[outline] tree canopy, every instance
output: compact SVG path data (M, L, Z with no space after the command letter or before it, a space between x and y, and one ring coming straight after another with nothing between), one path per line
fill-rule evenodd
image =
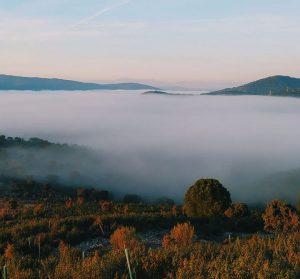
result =
M188 189L185 195L184 202L184 210L186 214L190 217L207 217L212 216L219 215L223 214L225 210L229 207L231 203L231 199L229 191L216 179L200 179L193 185Z

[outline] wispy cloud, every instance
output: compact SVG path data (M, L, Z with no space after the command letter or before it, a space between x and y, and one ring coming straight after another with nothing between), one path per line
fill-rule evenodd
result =
M112 5L107 6L101 9L95 13L91 15L80 20L71 26L70 25L70 29L74 28L91 21L104 14L115 9L127 4L131 1L129 0L123 0L119 2Z

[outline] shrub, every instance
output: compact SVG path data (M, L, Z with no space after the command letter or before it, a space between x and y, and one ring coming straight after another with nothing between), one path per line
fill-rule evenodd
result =
M300 220L295 208L290 205L286 204L282 201L278 200L272 200L267 206L265 212L262 217L264 221L264 230L272 232L284 232L293 231L299 229L300 225Z
M36 205L33 210L34 214L37 215L41 214L44 209L44 205L41 203L40 203Z
M7 259L11 260L15 259L15 249L13 244L8 244L5 250L4 254Z
M135 228L131 227L121 227L117 229L116 229L110 238L110 242L112 246L113 249L124 249L124 246L130 249L135 248L138 246L139 240L135 232Z
M72 199L70 198L67 200L66 200L65 204L67 209L70 209L72 206Z
M184 211L187 216L192 217L206 217L215 216L223 214L226 209L230 206L231 202L230 194L226 188L217 180L213 179L201 179L197 181L196 180L195 184L188 189L185 195L184 202Z
M112 210L113 208L113 203L105 200L101 200L100 202L99 200L99 205L102 212L108 212Z
M242 203L235 203L237 204L232 204L224 213L225 216L229 218L240 218L249 216L250 212L248 206L246 204Z
M180 247L185 247L192 244L195 233L194 227L187 223L182 223L184 224L178 224L172 229L170 234L165 235L163 239L162 244L164 247L167 247L173 244L174 244Z

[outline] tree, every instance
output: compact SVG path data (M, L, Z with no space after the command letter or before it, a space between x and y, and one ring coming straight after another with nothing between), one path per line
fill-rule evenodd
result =
M300 227L300 219L297 213L295 208L287 204L280 200L272 200L267 206L265 212L262 216L264 221L264 230L272 232L286 232L298 230Z
M242 203L231 204L230 206L224 213L225 216L229 218L241 218L249 216L250 212L248 207L246 204Z
M215 216L223 214L226 209L230 206L231 202L230 194L228 190L216 179L201 179L197 181L196 180L195 184L188 189L185 195L184 202L184 212L190 217L206 217Z

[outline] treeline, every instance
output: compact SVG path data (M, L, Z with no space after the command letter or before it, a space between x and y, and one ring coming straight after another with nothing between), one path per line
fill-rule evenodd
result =
M34 201L43 200L48 202L52 202L56 201L65 200L69 198L76 199L74 198L83 199L86 201L93 201L108 200L113 198L113 194L112 194L105 190L97 189L90 187L79 187L67 186L59 183L55 177L47 177L45 182L40 182L35 180L31 177L21 178L16 178L4 175L0 175L0 193L7 198L12 199L22 199Z
M0 135L0 148L20 147L33 148L44 148L48 147L65 148L63 149L71 148L72 146L65 144L52 143L46 140L41 139L36 137L26 140L22 138L18 137L7 137L4 135Z

